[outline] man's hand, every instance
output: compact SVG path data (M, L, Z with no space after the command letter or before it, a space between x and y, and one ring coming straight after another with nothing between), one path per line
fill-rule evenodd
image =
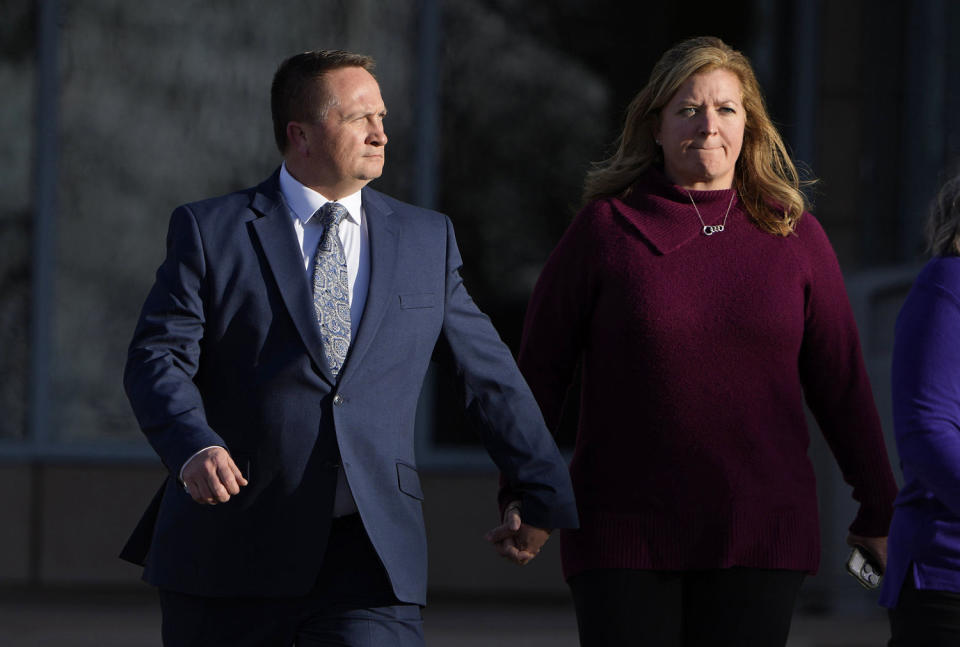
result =
M872 555L879 561L884 571L886 570L887 558L887 537L866 537L857 535L850 533L845 541L849 546L862 545Z
M524 565L536 556L549 537L550 531L522 523L519 506L511 503L505 511L502 524L486 533L485 539L492 544L500 555L519 565Z
M181 471L183 483L188 493L197 503L211 505L227 502L231 496L238 494L241 487L247 485L246 480L226 449L219 447L211 447L190 458Z

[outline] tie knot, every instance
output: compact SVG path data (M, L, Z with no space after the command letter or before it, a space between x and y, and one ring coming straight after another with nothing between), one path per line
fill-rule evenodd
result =
M338 226L348 214L347 210L342 204L335 202L327 202L319 211L320 219L321 223L325 228Z

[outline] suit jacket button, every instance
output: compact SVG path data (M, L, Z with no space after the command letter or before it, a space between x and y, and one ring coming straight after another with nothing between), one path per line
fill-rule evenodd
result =
M334 396L333 400L333 404L338 406L342 404L344 400L342 396L339 393Z

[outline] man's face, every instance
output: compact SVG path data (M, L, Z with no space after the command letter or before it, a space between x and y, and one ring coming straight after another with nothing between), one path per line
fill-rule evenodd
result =
M301 123L310 178L307 183L315 187L328 199L337 199L355 192L382 173L384 161L384 148L388 140L383 127L386 110L376 81L370 73L359 67L347 67L329 71L317 82L325 84L326 96L332 99L332 104L323 120L313 123Z

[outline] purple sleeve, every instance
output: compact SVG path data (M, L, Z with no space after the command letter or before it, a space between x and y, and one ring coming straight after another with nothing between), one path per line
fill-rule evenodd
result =
M960 259L933 261L934 270L957 269L952 281L941 281L929 271L923 273L913 288L898 317L892 368L892 392L896 439L905 475L908 480L917 480L956 515L960 515L960 344L956 341L960 326Z

